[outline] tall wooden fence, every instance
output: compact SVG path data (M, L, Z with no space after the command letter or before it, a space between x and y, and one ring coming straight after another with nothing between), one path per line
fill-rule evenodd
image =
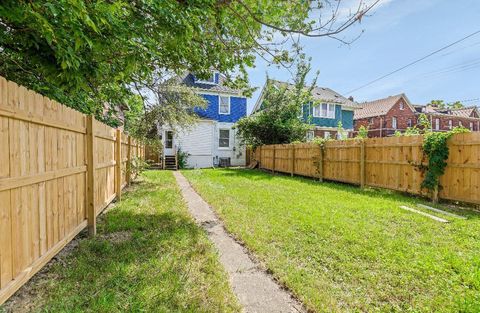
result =
M121 190L132 178L128 168L130 159L144 156L144 147L120 131L103 124L92 118L6 80L0 76L0 304L6 300L83 229L88 226L91 233L95 233L95 217L116 197L120 197Z
M323 148L316 144L269 145L257 148L252 157L259 162L259 167L276 172L280 172L360 185L378 187L406 192L419 195L427 195L426 190L422 189L423 174L418 165L425 164L422 147L423 143L423 136L405 137L374 138L362 140L328 141ZM446 171L440 180L441 188L439 192L439 198L480 204L480 131L466 134L456 134L448 142L450 152Z

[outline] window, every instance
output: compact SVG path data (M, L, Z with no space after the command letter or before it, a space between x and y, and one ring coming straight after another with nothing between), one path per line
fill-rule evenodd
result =
M306 140L308 141L312 141L314 138L314 131L310 130L311 131L307 131Z
M474 125L473 127L473 122L470 122L470 130L472 130L473 132L474 128L473 130Z
M408 127L412 127L412 123L413 125L412 120L413 119L408 119L407 124Z
M331 137L330 132L326 131L324 133L324 137L325 139L329 139Z
M440 119L436 118L435 121L435 128L436 130L440 130Z
M459 121L459 126L462 127L463 127L462 121Z
M400 109L400 110L404 110L404 103L402 102L401 101L399 105Z
M392 127L393 129L397 129L397 119L398 118L394 117L392 119Z
M197 79L196 77L195 82L199 83L208 84L216 84L215 81L215 72L212 72L210 77L206 79Z
M335 104L331 104L323 103L318 105L314 106L313 111L313 117L330 118L334 119L335 117Z
M369 120L369 124L374 124L374 119L372 116Z
M168 149L172 149L173 147L173 131L166 131L165 136L165 148Z
M230 114L230 97L226 96L219 96L219 114Z
M454 121L450 120L448 122L448 128L451 130L453 127L453 122Z
M219 148L229 148L230 138L230 130L228 129L220 129L219 132Z

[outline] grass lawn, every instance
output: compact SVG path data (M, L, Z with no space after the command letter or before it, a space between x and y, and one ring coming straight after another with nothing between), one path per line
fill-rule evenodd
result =
M217 258L217 254L202 229L196 226L188 214L171 172L161 171L144 172L141 183L133 186L132 190L123 196L121 202L98 221L99 235L93 239L83 239L70 255L57 262L27 288L34 288L30 292L28 303L22 303L10 309L16 310L28 304L33 311L62 312L238 312L240 309L228 283L227 276Z
M309 309L320 312L373 312L377 311L386 312L398 311L407 312L480 312L480 216L470 212L468 220L446 218L453 221L447 224L440 223L423 216L400 209L399 205L413 205L420 200L391 192L368 189L364 191L356 187L332 183L321 183L308 179L273 175L254 170L216 169L183 171L196 190L213 206L225 223L228 230L247 245L276 277L302 300Z

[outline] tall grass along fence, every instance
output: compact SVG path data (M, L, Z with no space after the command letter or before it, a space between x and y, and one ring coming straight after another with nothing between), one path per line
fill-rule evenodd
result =
M97 121L91 116L87 116L0 77L0 305L6 300L81 231L87 226L91 235L96 233L96 217L115 198L121 196L121 190L133 177L129 168L131 159L144 156L144 147L118 129L114 129Z
M423 155L423 137L419 136L405 137L376 138L361 140L329 141L322 147L317 144L270 145L258 147L253 153L252 158L259 162L259 167L274 172L279 172L353 184L385 188L420 195L427 195L427 191L421 187L423 175L419 165L426 165ZM480 204L480 132L462 134L456 134L448 141L449 151L449 157L445 173L440 180L440 189L438 197L444 199Z

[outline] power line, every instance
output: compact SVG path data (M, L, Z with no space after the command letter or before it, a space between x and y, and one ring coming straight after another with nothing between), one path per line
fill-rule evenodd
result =
M395 70L378 78L350 91L345 93L345 94L349 94L356 91L364 88L376 82L392 75L402 70L418 63L428 58L457 44L479 33L480 33L480 29L454 42L447 45L428 54L414 61Z

